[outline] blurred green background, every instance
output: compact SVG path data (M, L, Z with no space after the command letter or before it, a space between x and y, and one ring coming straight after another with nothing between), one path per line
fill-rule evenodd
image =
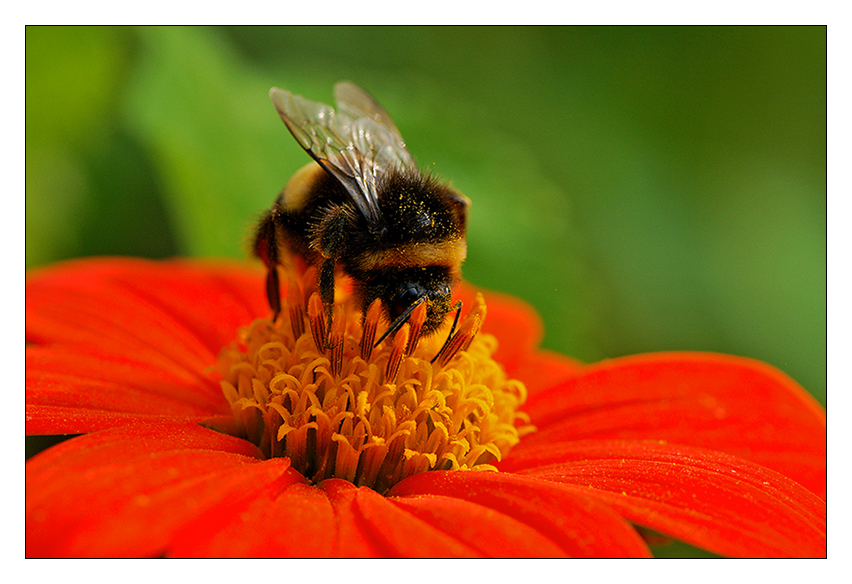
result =
M98 28L26 28L26 264L30 267L71 257L107 254L165 257L174 255L246 257L245 243L257 214L268 207L292 173L310 161L283 126L267 96L273 85L331 104L333 83L347 78L370 90L391 113L416 159L472 198L465 277L478 285L522 296L539 310L547 328L544 346L588 361L640 352L677 349L718 351L759 358L785 370L825 404L826 380L826 31L825 27L409 28Z

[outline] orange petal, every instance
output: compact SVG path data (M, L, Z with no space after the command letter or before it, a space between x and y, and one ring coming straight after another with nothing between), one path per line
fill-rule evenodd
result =
M684 446L654 442L588 440L542 446L508 458L499 464L501 470L550 480L570 486L574 492L599 501L620 513L628 520L718 554L739 557L824 557L826 553L826 503L795 482L771 470L727 454Z
M758 463L793 479L820 496L825 495L826 449L825 411L794 381L773 367L754 360L724 355L696 353L661 353L620 358L591 365L580 375L532 396L524 407L539 431L527 437L513 450L513 455L543 444L589 439L620 439L661 440L726 452Z
M524 383L527 389L527 395L531 396L543 390L548 389L582 373L586 369L587 365L577 360L551 351L540 349L518 360L513 368L507 369L507 373L510 377L518 379Z
M508 473L433 471L414 475L394 486L388 494L391 498L399 497L401 501L420 498L427 495L439 495L468 501L498 512L526 525L552 542L566 555L574 557L644 557L650 554L644 542L630 525L605 506L552 482L513 475ZM495 532L490 541L481 542L492 556L513 555L504 544L518 534L504 534Z
M26 552L28 557L124 557L159 556L168 553L170 542L177 531L209 509L228 504L244 505L253 499L305 479L289 468L287 459L258 460L260 453L250 443L190 424L155 424L149 423L90 434L69 440L36 456L27 463Z
M327 496L321 489L301 483L293 483L278 492L270 490L252 498L243 498L236 502L224 499L218 504L208 507L202 515L178 529L170 540L168 555L172 557L298 557L303 558L332 557L335 551L337 536L337 525L333 508Z
M543 325L539 316L532 307L520 299L498 292L481 290L463 282L458 286L456 296L468 307L473 306L476 293L481 291L488 308L488 316L482 328L483 332L495 335L499 340L499 345L494 358L509 370L516 366L520 359L530 354L539 344L543 336Z
M219 387L210 379L190 375L184 370L161 371L153 370L149 364L121 358L115 355L99 355L93 350L78 350L68 347L28 347L26 353L26 431L28 435L66 434L96 431L143 419L170 419L174 421L200 421L212 416L228 414L229 410Z
M34 270L27 274L26 292L27 308L27 341L32 343L59 342L83 343L117 349L116 342L123 341L140 350L154 351L192 363L192 357L206 358L234 338L237 328L257 317L269 315L263 294L263 277L260 270L246 264L179 260L161 262L126 258L104 258L72 261Z

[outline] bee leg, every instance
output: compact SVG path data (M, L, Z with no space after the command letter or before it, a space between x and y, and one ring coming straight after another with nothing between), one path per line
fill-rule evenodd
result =
M273 313L272 323L274 323L277 319L281 311L280 287L278 274L277 265L270 265L268 269L266 280L266 292L268 301Z
M277 213L269 210L264 216L258 228L252 250L255 256L262 260L267 267L266 292L269 305L273 312L273 323L277 318L281 310L280 287L277 266L279 265L278 258L278 235L276 225Z
M328 333L331 331L333 312L335 285L335 261L343 255L346 242L346 234L347 224L352 220L352 213L346 206L337 205L329 208L322 218L318 226L314 237L313 246L320 251L323 258L318 277L318 285L321 299L326 312Z

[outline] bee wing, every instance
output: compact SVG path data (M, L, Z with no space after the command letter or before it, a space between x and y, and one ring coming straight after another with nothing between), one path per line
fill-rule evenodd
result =
M339 111L324 104L311 101L278 88L270 90L270 97L279 114L291 133L312 158L341 182L358 210L370 223L377 223L380 217L377 193L379 177L391 167L416 168L396 127L386 112L368 93L348 82L341 82L334 88Z
M367 118L373 120L391 132L404 150L404 145L401 136L392 119L383 107L368 92L351 82L347 81L341 81L334 85L334 97L339 110L354 119Z

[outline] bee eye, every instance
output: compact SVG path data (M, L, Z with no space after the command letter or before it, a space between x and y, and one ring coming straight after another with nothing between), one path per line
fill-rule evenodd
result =
M401 314L415 302L420 298L425 295L426 291L419 285L413 283L409 283L398 291L394 298L392 306L393 317L395 318Z

